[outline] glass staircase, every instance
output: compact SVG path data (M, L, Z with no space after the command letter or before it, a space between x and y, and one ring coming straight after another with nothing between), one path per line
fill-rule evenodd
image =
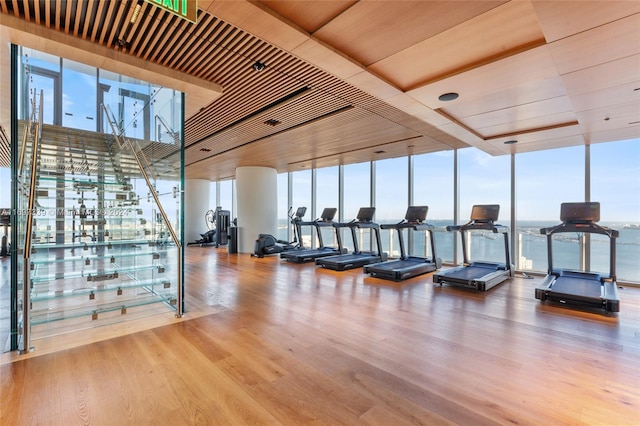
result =
M182 250L180 234L182 188L181 144L125 139L108 107L103 107L104 115L114 133L108 134L44 124L35 111L29 120L18 121L20 148L17 185L17 232L19 323L19 349L24 352L31 350L31 340L169 311L182 316Z

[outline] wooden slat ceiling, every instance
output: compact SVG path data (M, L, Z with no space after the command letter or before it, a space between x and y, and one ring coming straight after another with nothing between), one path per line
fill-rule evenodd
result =
M214 179L232 178L238 165L273 166L280 172L474 146L495 155L640 137L640 2L630 1L384 1L199 0L198 24L189 23L142 0L103 1L97 0L0 0L0 11L37 25L47 27L221 86L223 94L186 119L185 130L187 177ZM460 93L458 99L443 103L437 96L449 92ZM261 72L252 69L256 60L266 65ZM140 6L138 18L131 24L136 5ZM503 144L513 138L518 144Z

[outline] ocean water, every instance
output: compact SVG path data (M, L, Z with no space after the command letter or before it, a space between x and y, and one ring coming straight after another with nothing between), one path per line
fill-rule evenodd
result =
M546 236L540 234L541 228L557 225L560 222L548 221L523 221L518 223L517 236L519 243L519 251L515 259L510 259L519 271L547 273L548 268L547 247ZM622 223L603 223L599 224L619 231L619 236L616 240L616 252L615 273L619 281L640 282L640 229L628 228ZM553 254L553 268L581 270L581 243L585 238L583 233L563 233L554 235L552 250ZM471 261L477 260L505 262L505 250L503 234L476 231L471 234L469 244ZM428 222L435 227L434 234L437 256L447 263L453 262L455 239L460 250L460 232L447 232L445 227L453 221L435 220ZM610 249L609 240L605 235L591 234L591 260L590 271L610 274ZM382 249L392 257L400 255L397 231L381 230ZM430 247L424 231L414 232L413 239L412 254L431 256ZM326 228L322 231L325 245L335 245L335 239L332 228ZM362 230L358 235L359 241L365 241L364 249L369 249L369 230ZM311 227L303 227L303 240L306 246L311 246ZM342 237L344 245L353 250L350 234L345 232ZM286 239L287 224L283 222L279 227L279 238ZM406 230L404 236L406 244L408 240ZM509 240L510 248L513 243Z

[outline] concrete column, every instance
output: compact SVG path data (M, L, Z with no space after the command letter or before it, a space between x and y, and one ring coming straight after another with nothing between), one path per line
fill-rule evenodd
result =
M201 179L185 179L184 216L184 224L185 232L184 241L185 245L190 242L193 242L201 238L200 234L205 233L208 229L205 220L205 215L207 211L216 208L210 205L210 181Z
M252 253L259 233L277 235L277 170L266 167L252 167L240 167L236 169L237 212L238 232L238 252L243 253Z

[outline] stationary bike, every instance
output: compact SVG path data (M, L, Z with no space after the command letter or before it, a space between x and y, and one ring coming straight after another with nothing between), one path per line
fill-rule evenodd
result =
M288 215L293 225L294 234L294 238L291 242L280 240L269 234L259 234L258 239L256 239L254 247L254 253L251 254L252 257L257 257L262 258L266 255L276 254L284 251L295 250L304 248L302 243L301 228L302 219L306 212L306 207L299 207L293 215L292 212L292 207L289 207Z

